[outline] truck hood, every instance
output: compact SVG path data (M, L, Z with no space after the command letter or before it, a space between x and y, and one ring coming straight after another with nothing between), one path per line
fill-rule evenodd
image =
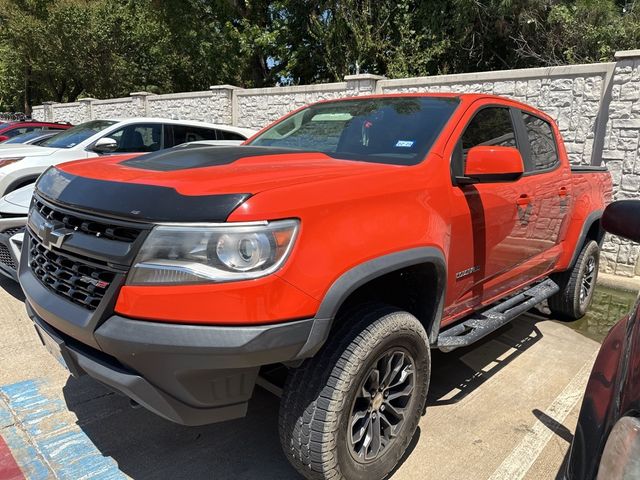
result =
M76 175L99 180L107 179L119 182L143 184L173 188L182 195L205 195L242 192L252 194L274 188L320 180L339 175L353 175L378 169L391 169L399 167L388 165L336 159L319 152L298 152L291 150L248 146L222 147L186 145L181 147L145 155L123 161L120 156L71 162L60 167L63 171Z
M143 219L150 221L224 221L232 211L249 197L266 190L339 177L358 175L378 170L391 170L403 167L337 159L318 152L302 152L262 147L206 147L186 146L132 158L118 156L67 163L47 171L38 182L38 192L49 199L74 207L79 207L120 217Z

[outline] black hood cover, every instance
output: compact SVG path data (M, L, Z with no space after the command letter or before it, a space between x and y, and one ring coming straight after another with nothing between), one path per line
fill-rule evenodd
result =
M144 155L121 162L119 164L132 168L156 171L173 171L217 166L230 164L242 158L270 155L287 154L297 153L296 150L268 147L236 146L215 146L192 144L184 144L173 148Z
M185 196L168 187L92 179L78 176L50 167L39 179L36 185L36 193L53 202L88 213L101 214L124 219L152 222L224 222L237 207L249 198L252 194L228 194L193 196Z

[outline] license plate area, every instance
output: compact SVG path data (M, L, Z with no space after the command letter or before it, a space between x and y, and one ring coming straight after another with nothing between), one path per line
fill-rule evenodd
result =
M39 337L42 343L49 353L67 370L75 377L79 377L81 373L74 360L70 354L63 340L55 338L45 331L43 328L36 324L34 324Z

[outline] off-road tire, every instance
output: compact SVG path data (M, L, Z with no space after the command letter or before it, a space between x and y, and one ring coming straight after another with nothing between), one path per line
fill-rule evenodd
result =
M560 319L570 321L582 318L586 313L590 305L592 300L598 273L599 259L599 246L596 241L590 240L584 245L573 267L567 271L557 274L553 279L560 285L561 289L557 294L549 298L548 305L552 313ZM591 272L591 281L586 297L581 298L581 291L584 285L585 279ZM593 267L593 272L587 271Z
M279 430L282 447L291 464L307 479L377 480L385 478L399 462L412 439L425 406L431 368L431 362L428 337L423 326L413 315L393 307L379 304L368 304L362 308L350 311L347 318L340 318L342 327L332 334L318 354L290 372L285 384L280 406ZM396 355L399 350L407 352L414 368L412 395L406 403L404 420L394 439L389 441L378 457L365 463L356 460L351 426L352 412L371 371L377 369L385 355Z

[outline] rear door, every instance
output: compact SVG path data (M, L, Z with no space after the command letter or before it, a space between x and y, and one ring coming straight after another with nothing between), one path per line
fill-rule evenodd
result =
M535 204L529 224L528 237L530 241L544 257L540 259L542 265L549 263L554 263L559 253L559 248L554 248L559 245L566 222L570 203L571 185L570 170L562 167L559 157L556 133L554 127L544 119L530 112L520 111L521 125L527 140L525 155L525 175L535 181Z

